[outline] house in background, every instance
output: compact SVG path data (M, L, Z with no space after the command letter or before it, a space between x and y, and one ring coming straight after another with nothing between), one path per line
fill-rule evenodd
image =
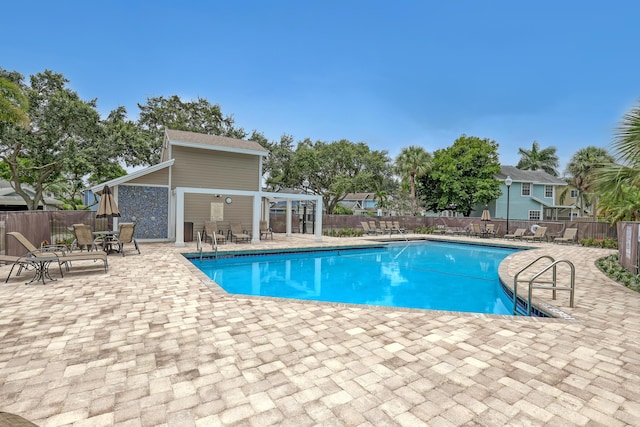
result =
M184 131L166 130L162 150L160 163L124 176L92 187L90 191L99 195L106 184L111 188L122 216L114 221L114 228L118 222L134 222L136 226L136 239L152 241L175 241L177 246L183 246L186 241L191 241L196 233L204 228L204 222L211 219L225 225L220 228L227 228L230 222L240 222L245 229L251 230L253 244L260 241L259 221L263 219L268 220L270 203L284 201L287 219L286 234L291 235L292 201L314 201L320 206L322 202L320 196L303 194L271 193L262 191L262 161L269 152L256 142ZM315 220L318 225L315 235L316 240L322 240L322 215L318 210Z
M23 198L17 194L9 181L4 180L0 180L0 211L17 211L28 210L27 204ZM38 210L52 211L53 210L59 210L63 203L63 202L48 196L44 196L38 207ZM23 190L32 197L36 193L30 186L23 185Z
M501 166L501 173L495 177L500 181L501 196L494 201L488 204L492 218L500 218L505 219L507 215L507 198L509 198L509 218L534 221L568 219L572 218L572 212L580 211L575 205L567 202L567 198L563 204L559 204L560 194L569 185L561 178L555 177L543 171L538 170L534 171L522 170L512 166ZM481 216L483 206L478 206L474 212L474 216ZM509 192L505 181L508 175L512 181Z
M344 206L353 211L353 213L357 215L362 214L369 214L377 212L377 202L374 198L376 193L348 193L339 203Z

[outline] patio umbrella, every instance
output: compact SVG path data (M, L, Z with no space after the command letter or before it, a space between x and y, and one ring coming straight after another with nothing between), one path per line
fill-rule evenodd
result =
M99 205L96 214L96 218L108 218L108 229L112 229L112 218L121 216L120 212L114 198L108 185L105 185L103 189Z
M490 221L491 219L490 210L489 212L488 206L485 205L484 209L481 216L481 221Z

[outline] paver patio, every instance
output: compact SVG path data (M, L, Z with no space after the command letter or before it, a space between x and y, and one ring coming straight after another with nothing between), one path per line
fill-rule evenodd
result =
M576 306L571 310L566 293L559 292L557 301L550 300L548 291L535 291L536 300L553 304L574 319L544 319L358 306L226 295L179 254L196 251L193 242L184 249L161 243L141 245L142 255L109 256L109 272L69 272L63 279L43 285L24 285L29 273L0 286L0 411L16 413L42 426L210 426L327 425L334 426L587 425L619 426L640 424L640 295L604 277L592 263L612 251L542 243L535 249L513 255L501 265L500 273L506 281L522 266L542 253L573 261L576 266ZM276 237L255 248L315 246L311 236ZM323 245L347 244L367 239L324 238ZM0 267L0 277L5 279L10 266ZM250 248L248 244L227 247Z

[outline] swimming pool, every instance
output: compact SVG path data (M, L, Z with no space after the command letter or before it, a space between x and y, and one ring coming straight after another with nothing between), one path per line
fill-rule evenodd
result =
M501 261L517 249L425 241L417 243L390 244L384 247L361 249L346 249L245 256L211 259L191 259L190 261L227 292L235 294L252 295L370 305L496 314L512 314L510 308L512 304L505 294L499 282L497 271Z

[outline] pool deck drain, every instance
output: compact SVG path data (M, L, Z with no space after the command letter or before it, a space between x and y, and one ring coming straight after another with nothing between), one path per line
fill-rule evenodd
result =
M181 253L196 252L195 243L183 248L158 243L141 245L142 255L109 256L109 272L70 272L62 279L42 285L24 286L26 276L11 279L0 287L0 411L16 413L42 426L192 426L343 425L347 426L492 425L640 425L640 295L604 277L593 262L613 251L543 243L509 257L499 269L506 284L520 268L543 253L572 261L576 266L576 307L568 307L568 296L560 291L555 302L546 291L533 291L537 304L548 304L573 318L544 319L420 310L400 310L228 295L215 285L206 285L202 275ZM227 249L293 248L364 243L367 238L324 238L320 245L310 236L275 237L258 245L228 244ZM10 266L2 266L0 270L5 278ZM477 243L480 239L454 238Z

